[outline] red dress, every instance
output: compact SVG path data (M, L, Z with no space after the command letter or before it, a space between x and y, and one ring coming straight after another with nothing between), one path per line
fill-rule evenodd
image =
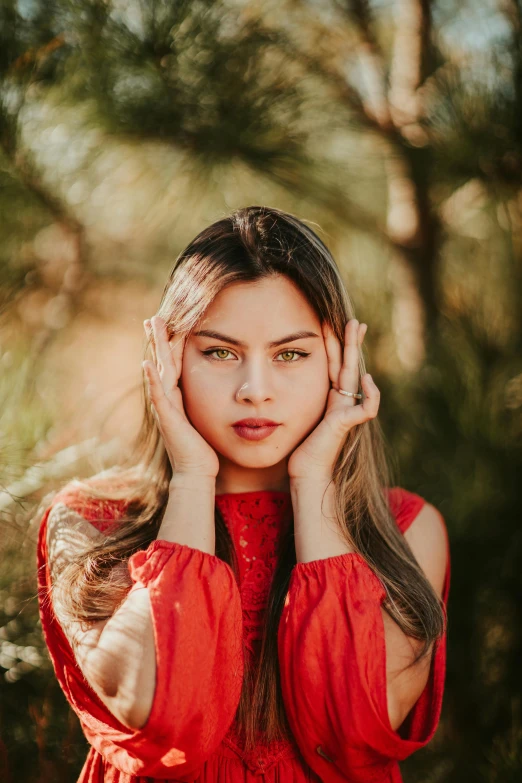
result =
M133 731L117 721L86 681L50 605L46 539L47 508L40 527L38 550L39 603L43 631L58 680L91 746L78 783L152 783L163 780L205 783L368 783L402 783L398 762L428 743L436 731L441 709L445 674L446 637L435 643L428 684L398 731L391 729L387 711L384 627L380 606L385 594L382 584L359 554L350 553L295 565L278 632L281 685L292 738L244 753L233 726L241 689L243 670L242 634L249 654L256 655L279 533L291 520L291 498L288 492L262 490L218 495L216 501L232 537L240 565L239 586L230 567L215 556L180 544L157 539L129 559L129 569L135 588L145 585L150 590L157 657L157 681L151 714L144 728ZM388 490L389 504L403 534L426 502L421 497L397 487ZM53 499L53 506L61 502L105 532L99 507L84 504L74 492L66 488ZM447 568L443 599L447 605L450 573ZM116 521L119 507L116 502L108 507Z

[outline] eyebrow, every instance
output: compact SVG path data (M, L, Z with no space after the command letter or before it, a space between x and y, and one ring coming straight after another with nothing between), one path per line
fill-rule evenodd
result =
M194 333L194 336L201 337L208 337L240 347L245 348L249 346L246 343L212 330L201 330ZM279 339L267 343L266 347L271 348L276 347L282 344L294 341L299 339L319 337L319 335L311 331L302 330Z

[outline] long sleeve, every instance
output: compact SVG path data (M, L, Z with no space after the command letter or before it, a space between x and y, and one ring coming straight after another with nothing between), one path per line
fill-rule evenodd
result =
M446 635L435 642L428 681L424 690L398 731L394 731L390 725L387 706L385 637L381 606L386 594L381 582L358 553L348 553L339 556L297 564L293 571L278 633L278 645L282 690L289 723L307 763L324 780L329 782L350 780L355 783L386 779L386 772L429 741L435 732L440 717L445 673ZM449 588L449 564L442 598L446 606Z
M57 677L68 701L78 716L87 739L106 760L123 773L188 781L195 779L201 766L221 742L234 718L240 696L243 673L241 602L236 580L229 566L217 557L178 543L154 540L146 550L135 553L129 560L129 570L133 583L132 590L148 587L150 594L156 652L157 674L152 710L145 726L138 730L129 729L117 720L86 681L75 660L73 652L53 612L50 600L45 528L48 509L40 526L38 550L38 567L40 612L44 634Z

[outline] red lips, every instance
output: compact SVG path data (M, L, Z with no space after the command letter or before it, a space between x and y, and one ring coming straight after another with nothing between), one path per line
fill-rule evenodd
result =
M272 420L265 418L246 418L235 422L232 426L262 427L265 426L276 426L279 424Z
M265 418L248 418L239 421L232 425L235 433L244 440L257 442L265 439L275 432L280 425L276 422Z

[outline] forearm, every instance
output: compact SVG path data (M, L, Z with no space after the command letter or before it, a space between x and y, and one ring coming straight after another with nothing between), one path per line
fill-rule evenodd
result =
M145 722L153 702L156 677L156 655L149 589L144 587L134 589L104 626L95 647L86 659L90 680L96 684L100 696L118 718L128 725L140 728ZM215 481L205 478L177 477L171 484L169 498L163 519L157 535L157 540L179 543L210 554L215 554L214 512L215 492Z
M87 680L103 702L122 723L130 727L140 727L144 724L152 706L155 685L156 667L155 648L149 592L146 587L132 591L110 619L86 632L81 640L81 645L76 651L76 658Z
M333 482L327 487L326 483L303 480L299 483L291 483L291 494L294 513L294 523L296 556L297 562L304 563L350 553L355 551L341 536L339 525L335 519L334 494L335 488ZM399 626L381 606L380 611L383 620L386 655L387 695L388 711L391 724L395 730L401 724L409 711L422 692L428 679L431 659L431 653L411 670L401 676L405 666L410 663L419 647L419 643L406 635Z
M290 480L290 488L294 519L294 527L296 556L297 562L306 562L327 558L352 552L354 550L342 536L339 525L335 517L335 487L333 481L329 485L324 481L315 482L308 480Z
M210 477L203 477L179 475L174 474L170 484L169 493L169 498L163 519L158 532L157 539L175 542L200 550L215 556L215 479Z

